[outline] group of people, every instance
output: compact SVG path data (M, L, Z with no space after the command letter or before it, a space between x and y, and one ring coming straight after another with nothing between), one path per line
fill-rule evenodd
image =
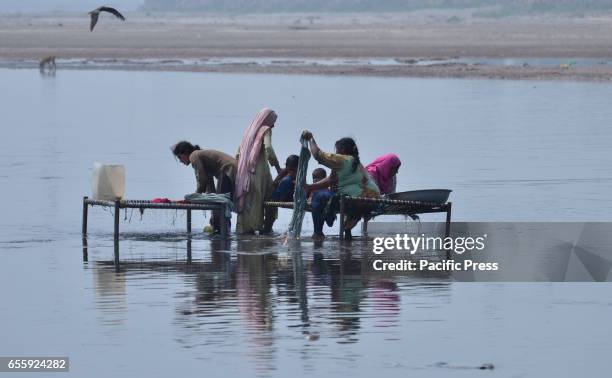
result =
M299 159L298 155L289 155L282 169L272 145L272 132L278 117L273 110L265 108L258 112L244 133L235 158L223 152L214 150L203 150L187 141L181 141L172 147L173 154L182 163L193 167L197 182L196 193L207 193L228 194L234 203L234 208L238 215L236 229L237 234L270 233L277 216L277 207L264 207L264 201L293 202ZM335 143L335 153L326 152L320 149L310 131L304 131L301 137L308 141L309 148L315 160L332 171L329 176L324 168L317 168L312 173L312 183L304 186L310 202L314 229L313 239L324 238L323 228L325 223L332 226L339 208L339 195L374 198L395 192L396 176L402 162L395 154L385 154L364 167L360 161L358 148L353 138L342 138ZM347 218L344 231L348 235L363 215L372 210L366 204L346 209ZM219 232L221 217L213 215L211 225L215 232ZM276 169L276 179L272 178L270 166Z

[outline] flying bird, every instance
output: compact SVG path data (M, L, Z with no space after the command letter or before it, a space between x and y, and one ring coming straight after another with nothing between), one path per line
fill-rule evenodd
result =
M98 19L100 12L107 12L112 14L118 18L123 21L125 21L125 17L118 11L112 7L102 6L90 12L89 13L91 20L90 29L90 33L94 28L98 21Z

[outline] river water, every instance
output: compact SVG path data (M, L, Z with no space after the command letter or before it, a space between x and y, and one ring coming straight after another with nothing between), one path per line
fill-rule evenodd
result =
M262 106L270 106L280 114L272 141L280 159L298 151L300 130L310 129L323 149L330 150L338 137L355 136L364 163L385 152L396 152L403 160L397 189L452 188L453 219L464 221L610 221L612 178L611 85L600 83L378 78L103 71L59 71L55 77L40 77L37 71L0 69L0 102L2 106L0 149L0 174L3 202L0 224L0 283L4 300L0 304L0 355L69 356L73 376L220 376L230 374L266 376L302 375L367 377L376 374L419 377L492 375L498 377L608 375L607 352L610 348L612 304L609 284L475 284L417 277L399 279L374 277L366 273L360 256L369 246L360 239L345 245L332 238L318 245L307 238L297 245L284 246L279 239L250 237L221 243L198 233L189 243L184 233L185 216L169 211L122 214L121 272L115 273L112 262L112 216L101 209L90 210L87 262L84 258L80 229L82 196L88 195L93 161L126 165L126 198L182 197L196 188L192 171L174 160L168 148L180 138L233 154L250 119ZM291 214L282 210L275 231L284 231ZM198 213L193 226L200 229L208 220ZM495 370L475 371L483 363L494 363ZM304 233L312 232L312 223L306 218ZM192 263L186 263L187 248L192 254Z

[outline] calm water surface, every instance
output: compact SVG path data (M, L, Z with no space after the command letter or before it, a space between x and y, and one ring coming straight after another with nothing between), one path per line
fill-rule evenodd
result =
M99 208L89 213L88 261L84 262L80 231L81 197L89 193L89 178L93 161L125 164L127 172L127 198L181 197L195 188L193 172L172 159L168 146L183 138L233 154L252 115L264 105L276 109L280 116L272 139L280 159L297 152L300 130L311 129L322 148L330 150L336 138L355 136L364 162L389 151L401 156L400 189L452 188L453 219L465 221L610 221L612 178L611 84L564 82L356 78L93 71L60 71L55 78L41 78L35 70L0 70L1 125L0 175L3 203L0 221L0 281L3 299L0 304L0 355L63 355L71 357L71 375L92 377L256 375L260 376L315 375L459 377L607 376L611 335L612 287L607 284L472 284L422 278L382 278L366 273L360 256L369 246L360 240L343 246L333 239L315 245L308 238L298 245L285 246L277 239L234 239L227 245L198 234L190 244L184 234L184 215L171 212L126 213L121 244L122 271L116 274L112 265L112 216ZM280 233L287 226L290 214L283 211L275 229ZM494 371L462 369L488 362L495 364ZM208 219L199 214L194 221L200 228ZM305 221L305 234L312 231L311 221ZM189 248L193 262L185 261Z

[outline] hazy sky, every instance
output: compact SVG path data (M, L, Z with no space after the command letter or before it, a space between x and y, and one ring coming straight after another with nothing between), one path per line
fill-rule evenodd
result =
M0 0L0 13L5 12L37 12L60 11L88 11L102 5L114 6L124 11L136 10L145 0Z

